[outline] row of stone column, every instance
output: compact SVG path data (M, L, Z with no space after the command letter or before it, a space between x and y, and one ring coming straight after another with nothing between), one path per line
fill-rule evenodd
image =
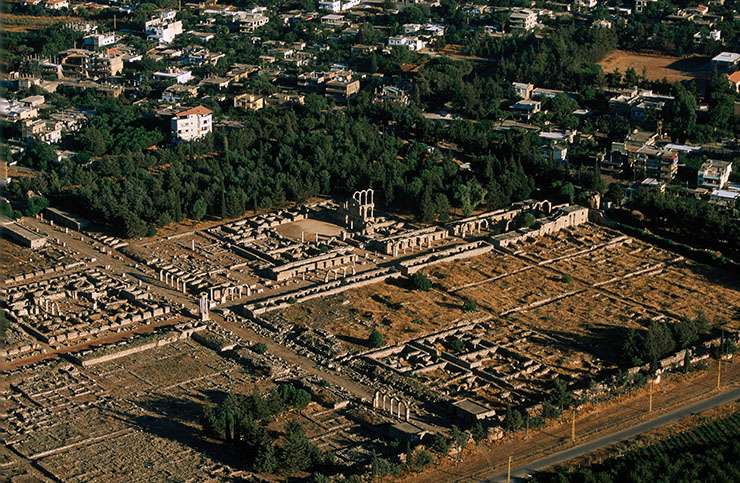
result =
M375 391L373 401L373 409L381 409L389 412L393 416L408 422L410 418L410 404L408 401L404 401L399 398L393 397L379 391ZM402 405L404 409L402 414ZM395 406L395 412L394 409L394 404Z
M163 270L160 270L159 275L159 280L170 286L175 288L178 291L185 294L187 290L187 282L180 278L175 275Z

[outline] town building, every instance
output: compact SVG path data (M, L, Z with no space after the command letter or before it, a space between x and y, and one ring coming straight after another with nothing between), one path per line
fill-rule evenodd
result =
M176 11L163 11L153 16L145 25L145 33L148 40L152 40L162 44L167 44L172 42L176 36L182 34L183 29L181 20L175 20Z
M388 45L391 47L403 47L411 51L416 51L420 50L425 47L424 42L420 39L415 37L397 36L392 36L388 38Z
M382 103L386 102L391 103L397 103L405 105L409 105L409 94L404 90L394 86L383 86L375 89L374 94L373 102L378 103Z
M167 87L163 92L161 98L162 101L172 103L179 103L188 98L196 98L198 94L198 86L192 85L173 84L173 85Z
M740 71L737 71L730 74L727 77L729 82L733 90L740 93Z
M518 96L522 99L529 99L534 88L534 84L526 83L513 82L512 87L515 91Z
M258 13L250 13L243 16L239 21L239 31L242 33L251 33L263 26L269 23L269 17Z
M83 40L83 45L89 48L95 49L106 46L114 44L116 41L116 36L115 32L111 32L107 33L97 33L86 36Z
M525 119L529 120L535 114L541 111L541 103L542 102L528 99L523 99L525 100L520 100L513 104L509 108L512 112L515 118L521 119Z
M713 57L711 63L713 68L715 68L721 72L729 72L733 70L740 62L740 53L730 52L723 52Z
M34 231L33 231L18 223L3 217L0 217L0 227L2 227L2 234L4 239L12 240L20 245L33 249L33 250L41 248L46 244L47 237Z
M697 187L702 188L718 190L721 190L728 184L730 175L732 171L732 162L725 161L709 160L701 165L697 175Z
M212 132L212 111L202 106L198 106L193 108L182 111L176 114L171 121L172 139L176 142L187 142L199 139Z
M70 49L59 53L62 56L60 65L63 76L68 77L101 78L105 78L116 76L122 72L123 68L123 58L114 49L104 52L91 51L80 49Z
M192 72L186 70L182 70L172 67L171 67L164 71L159 71L154 73L152 76L160 80L174 81L179 84L184 84L192 80Z
M326 25L330 25L339 26L344 25L346 22L344 15L333 14L329 14L321 17L321 23Z
M51 10L59 10L70 7L69 0L47 0L43 3L45 8Z
M62 128L61 124L54 120L38 119L27 119L21 122L21 133L22 139L28 142L34 142L36 141L48 144L55 144L61 142L62 132Z
M537 22L537 15L532 10L523 8L514 8L511 13L509 22L511 31L523 31L525 32L534 30Z
M237 95L234 99L234 107L246 110L259 110L263 108L265 104L262 96L254 95L256 94L244 93L246 94Z
M360 91L360 81L349 76L340 76L325 83L325 93L340 99L346 99Z

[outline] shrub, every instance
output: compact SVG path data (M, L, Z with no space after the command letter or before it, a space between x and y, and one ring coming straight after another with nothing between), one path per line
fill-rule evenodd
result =
M369 334L368 340L368 347L373 348L381 348L384 344L384 340L381 333L375 329Z
M433 463L433 458L431 454L427 451L422 449L415 453L413 462L414 466L417 470L422 470L429 466Z
M477 304L474 300L467 298L466 298L463 304L462 309L464 312L476 312L477 310Z
M431 289L432 285L431 281L429 280L427 276L421 273L417 273L413 275L412 280L413 285L416 290L427 291Z
M487 436L487 432L485 428L481 422L476 422L471 429L471 435L473 439L477 444L485 440Z
M260 342L260 343L255 344L253 347L254 352L255 352L260 355L262 355L266 353L268 349L266 345L265 344Z
M450 442L441 434L437 433L434 438L432 445L432 449L436 452L440 453L445 454L449 451L450 446Z
M561 281L564 283L569 284L573 282L573 279L571 275L567 274L563 274L561 278Z
M457 338L451 341L448 345L448 347L452 352L459 353L465 350L465 345L463 341Z

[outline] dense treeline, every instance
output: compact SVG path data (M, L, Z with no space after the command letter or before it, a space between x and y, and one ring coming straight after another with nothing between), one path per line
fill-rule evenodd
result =
M281 433L275 434L266 428L270 421L290 407L303 410L311 400L310 395L305 391L285 383L261 395L255 387L253 394L247 396L230 393L217 407L205 407L201 418L204 434L228 442L240 454L240 458L248 467L257 472L290 474L294 472L329 468L333 466L333 454L323 452L314 444L309 441L301 425L295 421L288 422ZM279 437L281 444L274 444Z
M640 458L613 458L599 464L579 468L572 471L562 469L554 473L538 473L533 481L541 483L558 483L615 482L621 483L630 482L641 483L647 481L662 481L678 483L702 481L725 482L740 481L740 468L737 464L740 459L740 441L734 440L729 442L698 445L676 451L641 452Z
M623 345L623 355L631 365L640 365L649 363L653 371L659 368L658 363L660 359L672 354L677 350L688 348L697 342L702 334L709 330L710 322L701 314L694 319L685 319L670 323L658 321L650 321L647 330L630 329Z
M41 178L20 180L9 185L6 192L12 199L21 200L28 189L110 227L127 237L153 234L156 227L187 218L234 217L256 208L274 208L288 201L302 201L319 194L347 195L357 189L375 188L377 201L388 206L417 208L416 214L426 221L445 220L455 206L467 214L479 207L497 208L532 195L536 180L549 181L563 175L539 154L537 134L518 132L499 133L488 122L459 121L449 127L427 120L413 107L373 105L366 99L344 110L329 110L324 98L310 95L304 107L295 111L261 111L243 116L243 128L209 135L204 141L153 150L140 150L161 137L161 130L146 128L152 121L118 100L85 100L100 114L76 140L84 152L57 163L51 147L40 144L29 150L23 162L45 171ZM475 158L470 171L464 170L445 153L429 146L448 139Z
M586 87L603 84L604 77L600 67L596 63L617 46L616 34L608 29L593 29L586 27L564 26L553 31L544 38L539 38L533 35L506 37L484 37L473 39L466 49L472 55L496 59L492 67L494 78L503 78L511 81L528 82L543 87L578 91Z
M715 206L703 201L688 197L679 197L656 192L640 192L633 200L630 206L640 211L649 220L650 226L692 245L697 245L713 250L718 250L731 258L737 259L740 255L740 226L728 211Z

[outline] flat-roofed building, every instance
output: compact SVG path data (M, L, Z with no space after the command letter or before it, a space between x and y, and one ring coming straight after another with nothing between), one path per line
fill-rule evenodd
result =
M463 420L468 423L472 423L490 418L496 415L496 411L467 398L454 402L452 405L456 417Z
M3 238L13 241L18 244L35 250L41 248L46 245L47 237L44 235L40 234L6 218L0 217L0 224L2 227Z
M261 110L264 106L264 97L249 93L238 95L234 98L234 107L246 110Z
M711 189L721 190L727 185L732 169L732 162L725 161L709 160L701 165L697 177L697 187Z

